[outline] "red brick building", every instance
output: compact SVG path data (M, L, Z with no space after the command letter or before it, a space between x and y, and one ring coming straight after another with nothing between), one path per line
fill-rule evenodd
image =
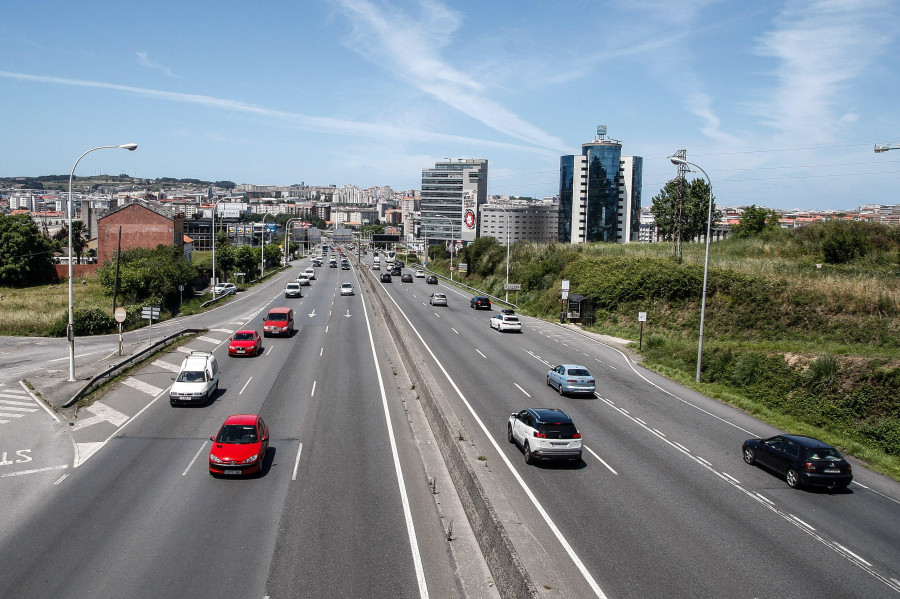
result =
M160 203L137 199L132 202L113 208L98 219L97 246L98 264L102 264L115 256L118 247L119 231L121 226L121 250L138 247L153 248L160 244L177 246L180 252L184 253L184 214L166 209Z

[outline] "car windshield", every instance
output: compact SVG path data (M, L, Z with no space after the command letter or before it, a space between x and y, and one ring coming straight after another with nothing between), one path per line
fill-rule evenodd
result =
M281 312L273 312L268 314L267 319L271 321L288 321L287 313Z
M255 425L227 425L222 427L216 439L217 443L239 444L254 443L258 441L258 437Z
M205 371L182 371L179 375L177 381L180 382L205 382Z
M833 448L815 448L809 450L808 459L812 461L834 461L843 460L843 458L839 452Z
M236 333L233 338L235 340L252 340L255 336L251 333Z
M568 374L572 376L590 376L589 371L585 369L573 368L568 370Z

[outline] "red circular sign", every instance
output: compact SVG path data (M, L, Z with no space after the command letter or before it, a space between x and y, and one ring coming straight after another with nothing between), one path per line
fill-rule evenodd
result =
M471 229L475 227L475 216L473 210L467 210L464 217L464 221L467 228Z

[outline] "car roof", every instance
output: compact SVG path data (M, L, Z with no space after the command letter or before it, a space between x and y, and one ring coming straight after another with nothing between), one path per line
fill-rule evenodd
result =
M287 312L291 310L291 308L287 307L274 307L269 310L268 313L272 313Z
M540 408L529 408L528 411L534 415L537 421L542 422L572 423L572 419L567 413L560 409Z
M784 438L792 441L803 447L810 448L830 448L832 446L822 441L811 437L799 435L778 435Z
M577 364L561 364L559 365L565 367L567 371L568 370L574 368L589 370L588 368L583 365Z
M234 334L244 333L251 334L256 332L255 330L251 329L243 329L239 330L236 330Z
M258 417L256 414L234 414L227 417L223 424L224 425L240 425L255 424Z

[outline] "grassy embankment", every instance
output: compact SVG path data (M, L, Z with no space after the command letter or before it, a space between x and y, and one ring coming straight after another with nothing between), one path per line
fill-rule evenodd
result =
M589 330L634 340L635 351L639 334L638 312L648 312L641 353L644 365L684 384L739 407L784 430L824 439L900 481L900 244L895 231L872 241L858 257L842 265L824 264L822 236L812 231L778 231L764 238L723 240L712 244L705 326L702 383L695 382L703 267L703 243L685 244L682 263L674 261L672 244L595 244L579 246L517 244L512 247L510 281L523 284L517 299L522 312L558 321L561 279L571 280L571 290L595 300L597 321ZM470 261L466 283L499 297L504 295L506 249L497 246Z

